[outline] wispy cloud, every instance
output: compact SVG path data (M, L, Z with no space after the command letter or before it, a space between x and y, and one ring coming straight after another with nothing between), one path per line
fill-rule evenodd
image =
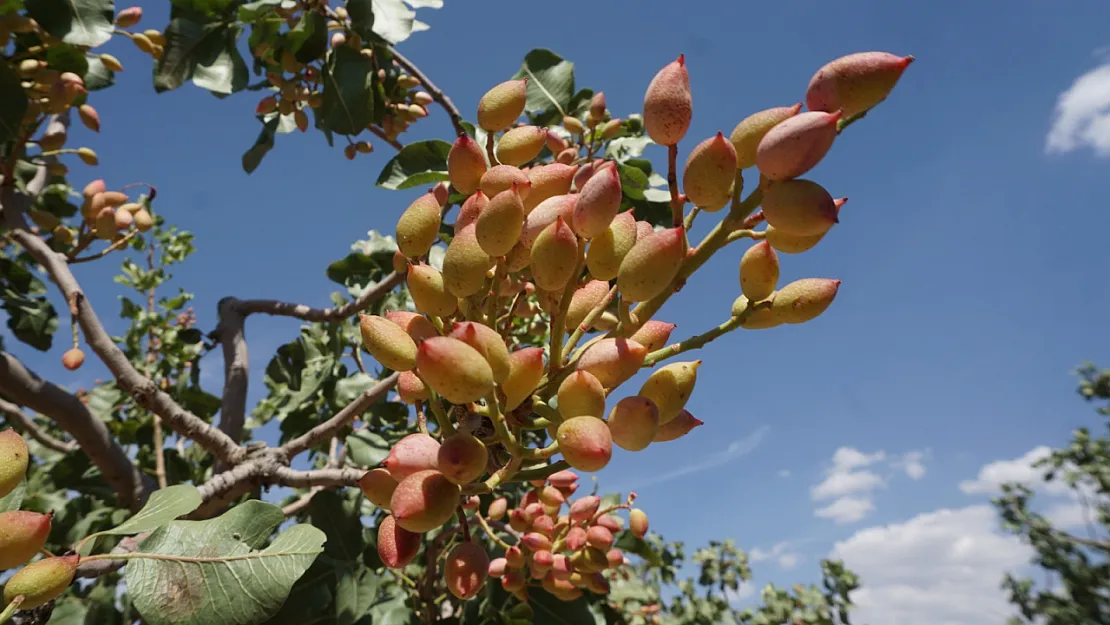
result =
M814 511L815 516L831 520L838 524L854 523L863 519L875 510L873 496L875 491L886 486L891 476L875 472L884 463L897 472L904 472L910 479L921 480L927 471L923 461L928 454L928 450L907 452L900 455L892 455L882 450L869 454L850 447L840 447L834 454L831 465L826 471L825 478L810 490L811 498L815 501L834 500Z
M633 483L619 485L618 491L637 490L717 467L749 454L759 446L770 430L770 426L764 425L745 437L733 441L725 450L706 456L703 460L653 477L649 479Z
M1046 152L1051 153L1065 153L1089 146L1097 156L1110 156L1110 62L1090 70L1077 78L1071 86L1058 97L1050 130L1046 140Z

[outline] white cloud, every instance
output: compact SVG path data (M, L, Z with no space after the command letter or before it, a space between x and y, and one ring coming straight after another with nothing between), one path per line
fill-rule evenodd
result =
M874 511L875 507L869 496L860 497L856 496L845 496L837 499L827 506L814 511L815 516L832 520L838 524L845 524L860 521Z
M1058 98L1053 117L1052 124L1046 139L1046 153L1065 153L1084 147L1091 147L1098 156L1110 156L1110 62L1093 69L1082 75L1065 91Z
M751 581L745 581L740 583L739 588L735 591L728 589L725 590L725 596L728 601L733 604L742 602L755 594L755 588Z
M959 483L960 490L966 494L987 494L994 495L1000 493L1002 483L1016 482L1028 485L1033 485L1041 482L1043 470L1033 468L1033 464L1051 453L1051 449L1046 446L1039 446L1029 451L1022 456L1012 460L1002 460L989 463L981 468L976 479ZM1063 492L1067 490L1066 484L1055 482L1045 486L1056 492Z
M833 471L849 471L853 469L868 466L876 462L883 460L886 456L885 452L881 451L870 454L865 454L853 448L841 447L836 450L832 459L833 465Z
M1002 625L1013 612L999 586L1004 573L1024 567L1032 552L1016 538L999 534L996 511L989 505L976 505L958 509L944 509L921 514L901 523L862 529L846 540L835 544L831 557L841 559L865 581L863 588L852 595L857 607L852 619L865 623L896 623L900 625Z
M915 481L923 478L927 472L923 462L926 453L922 451L912 451L906 453L896 462L896 466L902 469L908 477Z
M750 562L755 563L774 559L783 570L788 570L794 567L800 559L800 555L790 550L791 543L787 541L783 541L774 545L771 549L765 550L757 547L750 550L748 554Z
M799 554L787 553L780 556L778 560L779 565L782 569L787 570L792 569L798 562L800 558Z
M786 469L783 469L777 472L777 476L780 478L789 478L792 474L790 470Z
M884 481L881 477L870 471L861 471L839 472L833 471L823 481L811 490L811 495L813 499L818 501L830 498L841 497L857 493L867 493L882 485Z

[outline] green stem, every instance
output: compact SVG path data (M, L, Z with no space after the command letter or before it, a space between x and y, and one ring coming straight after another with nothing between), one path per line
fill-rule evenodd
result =
M495 534L492 528L488 524L484 518L480 513L475 512L474 517L490 539L506 550L511 546Z
M565 346L564 350L567 354L574 349L581 338L590 328L595 320L601 316L611 303L617 292L617 287L614 285L598 305L590 311L568 339Z
M770 308L771 300L765 300L755 304L749 304L741 313L716 327L704 333L667 346L648 354L644 361L643 367L651 367L661 361L672 357L684 352L699 348L721 336L737 328L757 309Z
M748 229L732 231L727 237L726 244L740 239L747 238L755 240L761 240L767 237L765 231L756 231Z
M520 455L526 451L525 449L520 446L510 430L506 421L500 409L495 392L487 396L487 406L489 409L489 417L493 424L497 437L506 447L514 457Z
M497 306L499 285L504 280L507 273L507 263L503 261L497 263L494 274L490 281L487 291L487 299L485 303L484 320L484 324L496 330L497 328L496 320L499 310Z
M667 177L670 196L670 206L672 210L672 218L673 226L676 227L683 225L683 203L679 195L677 176L677 143L668 147L668 173Z
M429 402L431 408L441 432L445 436L452 435L456 432L454 426L441 404L439 395L432 390Z
M4 623L11 619L15 612L18 611L20 605L23 603L24 599L23 594L14 598L10 604L8 604L0 614L0 624Z
M570 468L570 466L565 460L561 460L554 463L537 468L517 472L510 481L517 482L531 481L546 478L555 473Z
M549 378L552 373L561 369L563 357L563 348L565 336L565 325L567 312L572 297L578 286L578 281L584 265L585 255L585 240L578 236L577 262L575 270L565 288L557 310L551 319L550 340L550 355L548 365Z

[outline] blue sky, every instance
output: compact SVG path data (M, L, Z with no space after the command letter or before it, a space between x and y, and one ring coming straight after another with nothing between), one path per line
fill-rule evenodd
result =
M420 9L419 18L432 26L399 46L471 116L483 91L512 75L529 48L548 47L576 63L576 84L604 90L614 116L639 112L647 83L658 69L684 52L691 77L696 112L680 158L696 143L759 109L802 101L809 78L823 63L846 53L878 49L918 57L889 100L839 138L826 160L810 176L849 201L835 230L809 254L782 257L782 281L823 276L843 280L836 303L811 324L728 335L695 354L705 362L688 408L706 424L681 441L620 454L599 475L603 490L635 488L657 531L691 545L729 535L759 555L756 584L813 579L817 561L835 548L865 575L862 622L1001 623L1005 608L995 589L1002 570L1021 565L1022 548L992 533L996 523L983 505L997 476L1021 475L1021 462L997 465L974 483L984 464L1021 458L1039 445L1061 445L1075 425L1091 422L1091 409L1076 397L1070 370L1082 360L1110 362L1105 330L1110 268L1105 246L1110 154L1110 5L1096 0L987 2L700 3L680 12L672 2L565 2L558 4L448 0L440 10ZM322 271L371 228L391 234L398 215L420 190L389 192L372 186L391 149L379 143L374 154L348 162L317 133L285 135L253 176L240 171L239 156L255 139L254 94L221 101L191 86L156 96L149 83L149 62L121 40L107 46L127 67L116 88L95 96L105 134L82 139L98 151L109 186L140 180L157 185L161 214L197 235L198 253L174 273L194 293L202 330L214 328L216 303L221 296L268 297L325 305L333 287ZM675 339L696 334L724 320L738 291L737 268L743 244L720 252L657 317L678 324ZM251 399L261 397L261 372L275 347L296 337L296 322L252 317L247 333L252 357ZM114 313L111 261L77 267L103 318ZM16 353L39 371L75 386L100 374L96 365L68 374L56 365L60 351L44 356L22 349ZM450 124L435 108L408 138L450 137ZM147 11L146 25L160 28L167 19L160 3ZM897 556L920 559L916 570L895 572ZM574 12L584 17L587 34L569 26ZM666 153L654 145L647 154L661 166ZM968 587L966 603L944 598ZM216 353L203 366L222 372Z

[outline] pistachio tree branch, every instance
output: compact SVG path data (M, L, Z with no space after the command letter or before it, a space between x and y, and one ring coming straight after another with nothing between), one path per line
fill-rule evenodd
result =
M396 372L379 381L357 397L334 416L279 448L286 458L291 458L317 444L334 436L344 427L367 410L395 386L400 374Z
M47 448L62 453L68 453L77 450L79 445L71 441L63 441L53 437L34 422L32 418L24 413L19 406L0 398L0 411L6 418L10 424L14 425L16 430L32 438Z
M153 491L153 483L143 477L122 448L116 443L104 422L93 414L78 398L55 384L44 380L29 370L11 354L0 352L0 390L17 404L27 407L51 419L70 435L101 473L104 478L118 494L121 505L133 509L137 508L144 498L144 493Z
M272 300L240 300L228 297L226 305L235 307L242 315L263 314L293 317L312 322L335 321L346 318L362 310L385 295L404 280L404 275L392 272L375 285L367 289L355 300L341 306L332 308L314 308L304 305Z
M439 88L413 63L394 48L388 47L395 61L406 71L419 81L427 91L434 101L441 105L449 116L457 136L461 137L467 134L462 124L463 119L458 109L447 95Z
M291 469L287 467L282 467L277 469L271 479L275 482L285 486L296 487L321 487L352 486L358 483L359 479L364 475L365 471L352 468L329 468L303 471Z
M117 571L127 563L125 559L106 559L102 560L87 561L83 560L79 563L75 577L80 578L96 578ZM139 544L151 533L145 532L134 536L124 537L108 554L125 556L138 550Z
M249 370L249 355L245 335L245 316L235 304L234 298L225 298L218 303L219 324L215 332L222 347L225 373L225 379L221 403L219 429L232 440L241 441L245 420Z
M646 357L643 364L644 367L651 367L663 360L694 349L698 349L719 337L738 328L754 311L772 307L772 300L765 300L754 304L749 303L747 307L737 315L704 333L688 338L680 342L672 344L650 353Z

